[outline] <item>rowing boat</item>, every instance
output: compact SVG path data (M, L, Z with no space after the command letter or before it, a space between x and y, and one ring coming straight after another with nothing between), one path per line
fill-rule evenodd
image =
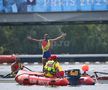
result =
M108 84L108 73L106 72L94 72L95 74L97 83L104 84Z
M108 84L108 77L104 76L105 77L99 77L97 78L97 82L101 84Z

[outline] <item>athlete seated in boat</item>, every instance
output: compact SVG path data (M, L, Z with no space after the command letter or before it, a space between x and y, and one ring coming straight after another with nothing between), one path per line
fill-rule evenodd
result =
M43 55L42 59L43 67L43 69L48 59L51 55L51 48L53 44L53 42L54 42L61 39L62 38L66 36L66 34L65 33L61 33L63 34L53 39L49 39L49 35L48 34L44 34L44 35L43 39L35 39L29 36L28 38L27 36L28 39L36 42L41 42L41 44Z
M21 63L20 59L18 59L13 63L12 63L11 67L12 75L15 76L20 69L21 71L24 67L25 66Z
M55 55L54 55L50 57L48 61L47 61L45 66L44 67L44 75L47 77L54 78L55 77L60 78L64 77L64 72L57 59L59 58Z

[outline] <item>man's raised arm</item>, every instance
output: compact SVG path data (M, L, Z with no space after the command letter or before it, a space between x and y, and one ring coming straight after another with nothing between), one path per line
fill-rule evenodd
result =
M41 42L43 40L41 39L37 39L33 38L30 36L28 36L27 39L38 42Z
M60 39L65 37L66 35L66 33L61 33L63 34L53 39L51 39L51 41L55 41L60 40Z

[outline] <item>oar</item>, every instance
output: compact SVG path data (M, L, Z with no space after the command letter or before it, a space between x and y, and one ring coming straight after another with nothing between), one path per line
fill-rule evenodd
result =
M12 74L12 72L8 74L3 77L4 78L10 78L14 77Z
M12 72L6 75L0 75L0 77L5 78L10 78L14 77L10 75L12 75Z
M10 73L6 75L0 75L0 77L5 78L12 78L14 76L11 76L13 72ZM30 71L34 71L25 66L22 66L25 68L29 70ZM17 71L16 70L16 72L17 72Z
M93 72L95 73L106 74L108 75L108 73L104 72Z
M0 75L0 77L2 77L3 79L4 75Z
M97 77L98 78L97 72L94 72L95 76L94 74L96 82L98 83Z
M34 71L25 66L22 66L25 68L29 70L30 71Z

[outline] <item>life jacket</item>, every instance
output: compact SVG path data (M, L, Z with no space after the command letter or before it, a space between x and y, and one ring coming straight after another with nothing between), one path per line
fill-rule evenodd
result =
M59 63L52 60L49 61L48 61L44 67L45 76L48 77L52 77L56 74L57 70L56 64Z
M42 48L43 52L45 52L49 50L51 45L50 40L47 41L43 40L42 43Z

